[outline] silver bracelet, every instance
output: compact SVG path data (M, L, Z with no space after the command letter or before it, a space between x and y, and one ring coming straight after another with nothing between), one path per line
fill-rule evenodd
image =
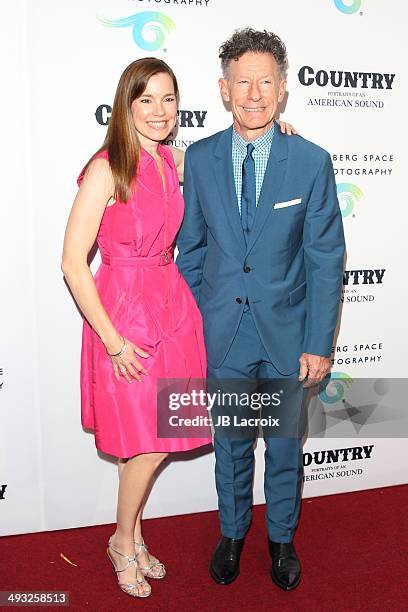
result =
M112 354L108 353L109 356L114 357L118 357L122 355L125 351L127 347L127 345L126 341L124 337L121 337L123 342L123 343L122 347L118 353L114 354Z

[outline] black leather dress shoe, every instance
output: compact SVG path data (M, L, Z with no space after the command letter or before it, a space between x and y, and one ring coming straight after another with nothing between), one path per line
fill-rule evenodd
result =
M277 543L269 540L269 547L272 558L271 577L274 583L281 588L288 591L297 587L301 579L301 568L300 563L293 545L293 543Z
M218 543L211 560L210 569L210 574L217 583L225 585L232 583L239 576L239 564L241 552L244 543L244 539L233 539L222 536Z

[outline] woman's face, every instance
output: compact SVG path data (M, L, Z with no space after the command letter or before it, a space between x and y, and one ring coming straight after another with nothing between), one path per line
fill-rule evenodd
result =
M158 73L150 78L143 94L132 102L131 108L134 124L137 131L141 145L145 148L153 142L161 142L167 138L175 126L177 115L177 100L174 89L173 81L169 74L165 73Z

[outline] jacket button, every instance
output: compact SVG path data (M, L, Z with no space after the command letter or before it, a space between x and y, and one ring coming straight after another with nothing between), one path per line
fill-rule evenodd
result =
M236 300L237 303L240 304L242 303L242 299L239 297L237 297Z
M249 266L245 265L243 269L245 273L249 273L251 270L251 268Z

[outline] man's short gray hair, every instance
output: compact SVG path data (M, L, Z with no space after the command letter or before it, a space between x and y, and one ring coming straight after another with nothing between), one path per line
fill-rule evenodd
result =
M261 31L257 31L251 28L236 30L232 36L222 44L219 50L219 57L221 60L221 66L224 77L227 78L229 65L232 60L236 61L247 52L260 53L271 53L278 65L281 77L285 79L288 66L286 47L280 38L275 34L266 30Z

